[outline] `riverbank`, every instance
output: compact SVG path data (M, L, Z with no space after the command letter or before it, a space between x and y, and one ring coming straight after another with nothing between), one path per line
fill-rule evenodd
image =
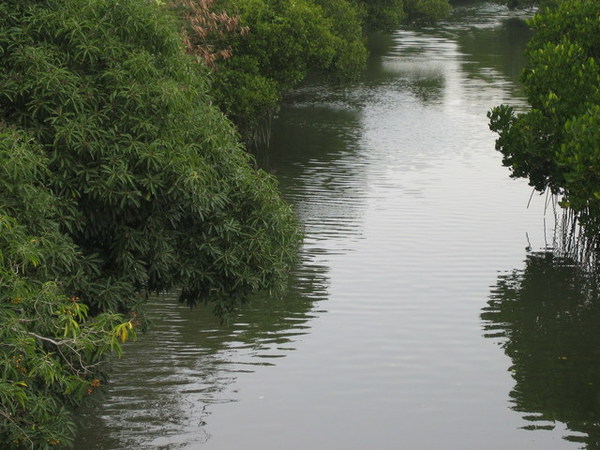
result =
M387 448L396 444L413 449L575 449L582 444L561 437L579 437L575 400L559 412L566 422L546 420L532 399L552 400L552 392L525 373L513 373L511 354L530 355L535 348L507 340L520 323L495 323L491 315L509 311L521 280L536 281L522 298L541 308L544 278L530 275L537 266L562 281L551 285L557 296L586 304L569 286L576 270L560 269L561 262L529 255L527 248L538 251L553 243L551 225L544 227L544 201L536 196L527 209L531 191L526 182L510 179L497 151L485 116L490 107L504 101L527 106L516 75L528 35L520 20L523 14L487 4L461 10L439 27L400 30L379 42L380 53L371 57L366 74L357 81L338 84L316 79L291 92L274 124L271 144L258 155L259 165L277 175L283 196L292 204L305 231L305 239L287 292L279 299L258 298L243 308L229 326L218 325L205 309L189 311L172 300L163 321L160 308L154 310L157 330L132 345L131 358L115 362L112 389L105 404L86 417L78 449L188 447L206 449L344 449ZM592 367L593 357L579 365L556 357L553 340L525 334L527 344L546 344L539 368ZM558 387L576 398L578 376L570 373ZM555 322L557 336L565 337L565 350L578 344L567 328ZM507 331L506 336L493 336L493 328ZM204 323L205 333L197 333L196 322ZM527 362L517 358L518 368L528 369ZM166 335L170 347L159 344Z

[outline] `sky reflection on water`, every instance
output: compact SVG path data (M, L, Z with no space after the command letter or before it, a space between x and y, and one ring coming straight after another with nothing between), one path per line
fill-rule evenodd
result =
M525 182L511 180L494 148L494 135L488 130L486 112L501 102L524 105L515 77L528 33L509 10L489 5L465 9L439 28L400 31L371 43L382 51L372 59L363 80L347 85L308 84L291 93L274 126L270 148L258 154L259 163L279 178L284 196L295 206L306 233L301 262L284 299L257 298L232 325L222 326L204 309L189 311L165 299L155 302L156 328L128 349L126 358L116 362L110 397L101 409L89 412L78 449L140 448L265 449L477 449L568 449L580 445L561 438L570 432L558 422L540 434L524 430L522 411L544 413L545 409L528 399L542 387L524 389L538 377L515 378L508 368L516 362L508 335L519 327L502 318L503 288L505 274L520 270L527 247L544 248L547 244L543 216L543 199L536 198L527 210L530 191ZM506 335L505 354L481 336L484 327L500 327ZM556 420L570 421L570 415L553 413Z

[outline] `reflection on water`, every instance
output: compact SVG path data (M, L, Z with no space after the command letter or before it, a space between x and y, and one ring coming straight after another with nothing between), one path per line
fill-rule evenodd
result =
M456 11L454 17L440 27L400 30L391 36L375 36L370 45L377 50L362 80L333 86L316 79L291 93L274 125L270 147L257 153L259 164L277 176L284 196L295 208L306 233L299 264L283 299L256 298L230 325L221 325L203 308L189 311L169 299L157 299L151 306L156 323L149 334L127 347L124 359L114 362L112 384L105 405L86 414L77 449L143 448L341 450L404 448L412 450L517 449L567 448L555 431L536 437L519 429L520 417L506 408L506 393L512 382L506 371L505 356L481 337L479 311L498 270L513 267L521 260L526 245L544 245L541 211L524 209L531 192L526 183L510 180L494 147L494 137L488 129L486 111L500 103L523 103L514 76L527 35L518 15L498 6L486 5Z
M294 206L307 235L304 254L308 256L324 251L315 241L335 241L337 237L360 236L360 215L364 205L366 182L364 166L356 144L362 132L360 111L356 105L343 103L343 94L330 93L329 98L315 98L299 91L294 97L293 105L283 110L274 128L269 151L257 155L262 166L277 175L284 195Z
M558 422L566 424L569 430L563 439L587 444L588 449L600 449L600 284L600 274L585 269L571 258L557 256L551 251L528 254L523 268L501 275L481 316L484 322L485 336L496 340L512 361L511 371L516 385L510 393L514 410L522 413L526 423L523 428L534 430L553 430Z
M175 294L152 299L149 305L149 317L154 323L149 333L141 336L138 341L126 344L126 357L111 364L111 387L100 414L93 408L82 412L81 420L83 427L74 447L87 450L102 449L182 448L206 443L211 434L204 428L211 413L211 405L237 402L237 394L234 385L239 375L254 372L257 367L270 366L295 349L295 341L310 330L310 322L320 311L312 303L327 296L326 268L316 265L304 264L293 276L285 298L276 300L260 295L243 307L235 322L229 325L220 323L212 313L209 307L203 306L191 310L177 303Z
M517 79L526 62L526 58L520 43L527 40L532 36L532 32L521 18L512 17L502 23L501 27L493 29L487 28L480 28L459 34L455 37L462 50L477 57L473 64L472 74L476 72L484 79L492 69L501 71L507 74L513 79Z

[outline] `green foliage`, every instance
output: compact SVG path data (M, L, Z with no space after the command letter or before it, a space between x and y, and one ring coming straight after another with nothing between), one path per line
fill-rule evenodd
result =
M111 352L120 352L122 343L135 334L140 319L135 311L144 293L182 287L182 302L212 301L222 316L254 290L275 288L283 283L299 238L292 210L281 200L271 177L253 168L251 159L239 145L233 128L209 97L207 70L185 55L175 22L159 5L143 0L2 0L0 6L0 228L0 442L15 448L69 447L74 433L72 410L98 389L105 379L101 362ZM129 320L117 313L130 313Z
M239 15L240 25L249 29L249 34L232 36L232 51L233 57L219 64L214 76L215 97L224 111L238 126L244 136L252 139L277 109L282 92L296 85L311 73L320 72L336 78L356 77L364 67L366 60L365 40L358 12L348 0L246 0L242 2L223 0L218 6Z
M101 363L108 354L121 351L121 346L142 324L136 308L148 292L181 288L181 300L193 305L199 301L211 302L222 317L254 290L282 287L300 238L292 210L281 200L272 177L253 168L253 161L240 146L234 128L211 101L207 69L185 54L175 21L160 5L146 0L2 0L0 8L0 266L0 442L12 448L70 447L74 431L72 411L105 382Z
M125 322L121 315L109 313L90 319L87 306L70 293L82 274L75 270L81 259L72 241L58 229L58 200L43 186L49 174L41 149L26 135L0 126L0 374L0 441L11 448L44 448L70 446L74 432L73 409L99 388L104 378L101 363L109 352L120 352L122 339L136 334L132 322ZM132 332L124 336L123 327Z
M493 109L489 114L491 130L500 133L495 147L504 155L504 164L511 167L513 177L529 177L530 184L540 191L547 189L564 197L562 204L572 208L590 235L597 235L600 230L600 212L598 203L600 190L597 167L600 167L599 150L598 106L600 102L600 3L592 0L564 0L558 8L545 10L531 19L531 26L537 31L528 48L529 64L522 76L531 108L528 112L517 114L513 108L504 105Z
M54 0L46 2L5 1L8 13L1 17L0 53L5 74L0 81L1 119L29 131L43 146L49 157L50 182L53 192L61 198L61 228L68 233L86 258L88 277L75 294L85 299L94 311L128 311L135 305L137 293L183 287L181 300L193 304L199 301L213 301L222 314L254 290L271 288L282 284L298 240L294 217L289 207L280 199L272 177L251 167L251 159L237 142L235 132L209 97L206 70L185 54L175 24L159 5L143 0Z
M364 21L366 29L370 31L376 31L391 32L399 28L402 23L410 23L429 24L438 21L447 17L451 9L449 0L354 0L361 8L364 12L365 17Z
M558 156L562 167L565 172L565 183L568 189L563 204L578 212L580 222L587 227L589 232L597 234L600 230L600 104L590 106L585 113L570 120L565 125L565 141L562 145Z

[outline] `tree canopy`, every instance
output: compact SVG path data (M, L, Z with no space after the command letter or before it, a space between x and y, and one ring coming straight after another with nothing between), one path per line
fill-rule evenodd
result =
M519 114L512 106L502 105L489 112L491 130L500 133L495 147L504 155L503 163L510 167L514 177L525 177L536 190L542 192L547 189L563 198L562 205L572 209L590 236L596 236L600 231L600 8L600 2L592 0L563 0L558 7L542 9L529 23L536 32L528 47L529 63L522 76L531 109Z
M42 145L49 158L49 186L61 200L61 227L90 260L99 279L80 290L96 310L116 310L127 305L139 290L160 291L183 285L183 298L192 303L200 299L221 302L259 288L265 288L281 278L291 258L295 239L293 214L280 198L272 178L251 166L251 159L238 144L234 129L210 100L206 69L183 54L181 41L170 18L158 6L139 0L56 0L48 2L5 1L1 44L4 75L0 83L1 121L26 130Z
M240 2L229 0L220 0L214 5L215 11L235 11L241 26L247 29L247 33L232 35L230 39L232 57L219 63L214 73L214 95L220 106L249 140L262 139L261 128L269 124L270 118L277 109L282 93L305 79L309 73L321 73L336 78L355 78L365 66L367 54L361 18L357 9L347 0L285 0L281 1L261 0L247 0Z
M60 200L44 185L49 173L46 158L40 146L26 133L0 125L0 252L0 421L0 442L11 448L42 448L70 445L74 429L70 408L76 406L105 382L105 376L99 363L111 352L120 352L122 343L136 332L134 315L127 319L121 315L109 312L91 317L88 306L76 295L81 284L86 282L86 261L72 240L60 230Z

